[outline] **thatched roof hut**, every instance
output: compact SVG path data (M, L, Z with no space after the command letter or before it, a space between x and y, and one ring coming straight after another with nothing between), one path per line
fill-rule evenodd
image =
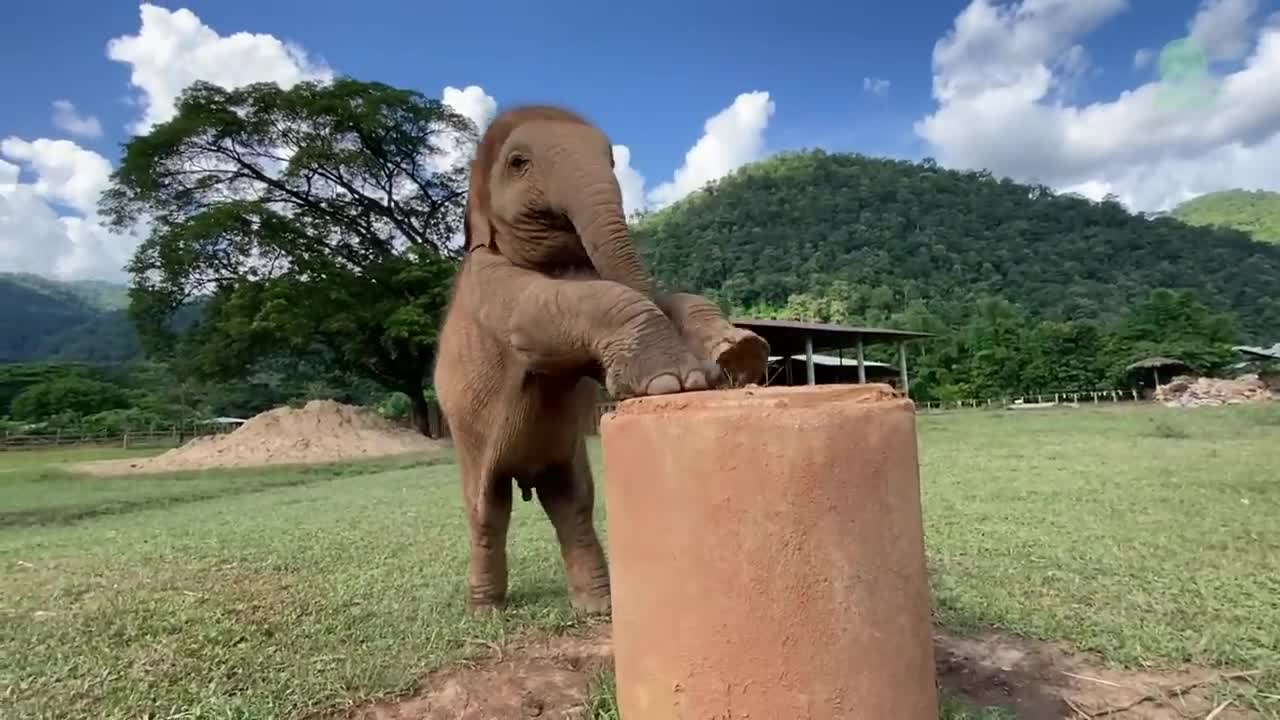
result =
M1137 361L1126 367L1126 371L1131 375L1136 375L1139 379L1140 384L1147 385L1143 380L1151 378L1153 388L1159 388L1162 384L1162 377L1166 380L1172 379L1175 375L1187 373L1191 369L1188 364L1178 359L1156 356Z

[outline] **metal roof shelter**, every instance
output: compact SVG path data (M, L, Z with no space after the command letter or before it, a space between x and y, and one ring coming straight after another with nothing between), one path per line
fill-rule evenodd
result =
M825 354L813 353L815 384L858 383L858 367L853 353ZM768 385L784 384L789 385L806 384L807 374L807 358L804 354L797 357L786 357L770 355L766 379L761 384ZM899 368L896 362L887 363L865 360L863 370L863 376L867 382L895 385L899 382Z
M1280 343L1277 343L1269 348L1264 347L1242 346L1234 346L1233 349L1243 354L1252 358L1267 360L1280 360Z
M910 392L906 361L906 342L934 337L928 333L868 327L859 327L786 320L733 319L734 325L754 332L769 342L771 354L781 357L805 356L807 384L815 384L815 353L823 351L829 353L855 349L859 383L865 383L867 363L864 358L865 345L896 343L898 349L899 371L902 393Z

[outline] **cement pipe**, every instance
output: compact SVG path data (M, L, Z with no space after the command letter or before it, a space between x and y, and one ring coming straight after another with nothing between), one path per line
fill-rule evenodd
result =
M705 720L714 718L935 720L938 716L913 404L882 384L735 389L630 399L604 418L601 426L612 589L613 638L619 707L623 720Z

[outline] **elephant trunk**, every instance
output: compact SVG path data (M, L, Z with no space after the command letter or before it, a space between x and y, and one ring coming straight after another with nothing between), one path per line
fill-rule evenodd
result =
M620 188L610 166L598 161L586 162L576 159L570 165L576 168L577 177L560 186L574 189L570 197L563 199L562 206L582 241L586 252L594 268L601 278L626 285L649 297L655 295L655 281L643 266L639 255L631 239L625 218Z

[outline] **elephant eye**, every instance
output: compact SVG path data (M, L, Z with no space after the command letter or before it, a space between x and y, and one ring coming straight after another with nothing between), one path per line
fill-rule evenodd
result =
M523 154L517 152L511 154L508 159L508 165L514 172L522 172L529 166L529 159Z

